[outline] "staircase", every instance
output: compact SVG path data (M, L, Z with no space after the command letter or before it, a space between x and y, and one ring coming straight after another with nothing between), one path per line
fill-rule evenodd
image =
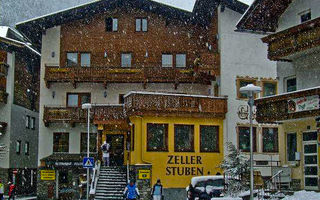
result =
M123 200L123 192L126 185L127 180L126 175L126 171L120 167L101 167L100 172L99 178L97 183L95 196L95 200Z

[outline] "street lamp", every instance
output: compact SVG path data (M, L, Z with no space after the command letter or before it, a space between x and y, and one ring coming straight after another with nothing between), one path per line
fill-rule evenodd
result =
M261 87L256 86L253 84L247 84L249 85L240 88L240 93L245 94L248 96L248 104L250 109L249 113L250 125L250 200L253 200L253 187L254 183L253 170L253 134L252 119L253 111L252 113L252 108L254 104L254 94L261 92Z
M90 139L89 141L90 137L89 135L90 129L90 109L92 108L92 104L88 103L84 103L86 104L82 104L82 109L87 109L87 155L88 159L90 157L89 154L90 154L89 151L90 151L89 147ZM87 194L87 200L89 199L89 168L87 168L87 192L86 190Z

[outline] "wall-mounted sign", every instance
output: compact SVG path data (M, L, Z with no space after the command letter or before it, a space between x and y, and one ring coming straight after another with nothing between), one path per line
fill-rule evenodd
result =
M172 155L168 155L167 165L166 170L166 175L169 176L177 176L175 175L182 176L200 176L204 175L204 169L203 165L202 158L201 156L188 156Z
M238 107L238 111L237 113L239 118L243 120L248 120L249 118L249 106L247 105L241 105ZM256 109L257 108L253 107L253 113L252 118L255 119L256 117Z
M55 180L56 174L55 175L55 170L41 170L40 173L41 177L41 181L42 180L48 181Z
M138 178L141 179L150 179L150 172L151 174L150 170L139 170Z
M319 95L315 95L311 96L308 96L294 99L288 100L288 113L292 113L306 111L315 110L319 109Z

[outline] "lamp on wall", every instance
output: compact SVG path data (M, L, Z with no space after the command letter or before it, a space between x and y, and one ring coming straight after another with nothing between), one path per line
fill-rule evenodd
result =
M54 100L55 96L55 91L52 91L52 97Z
M103 94L105 99L107 96L107 91L103 91L105 92Z
M107 58L108 56L107 50L105 50L104 53L104 58Z

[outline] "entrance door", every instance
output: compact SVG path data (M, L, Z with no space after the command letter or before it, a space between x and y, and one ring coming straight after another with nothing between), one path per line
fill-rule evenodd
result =
M111 146L110 151L110 162L111 166L122 166L124 163L124 135L107 135L107 140Z
M318 153L317 136L317 132L306 132L304 133L303 134L303 142L304 162L304 183L305 189L312 190L318 190Z

